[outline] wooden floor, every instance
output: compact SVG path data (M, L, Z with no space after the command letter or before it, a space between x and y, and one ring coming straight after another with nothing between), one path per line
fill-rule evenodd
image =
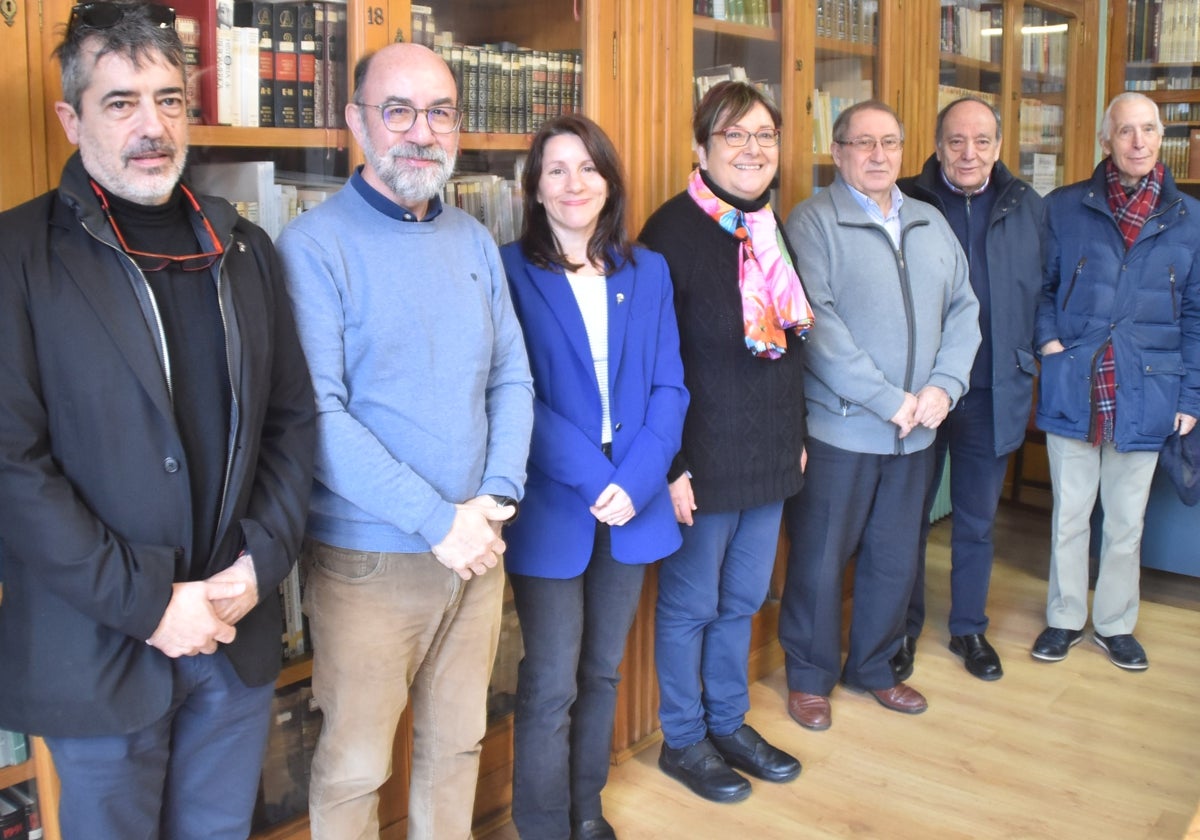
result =
M1034 840L1135 840L1139 838L1200 838L1200 823L1188 833L1200 799L1200 579L1148 571L1143 574L1143 600L1137 631L1152 664L1146 673L1127 673L1113 666L1088 636L1063 663L1038 663L1028 650L1044 623L1049 524L1045 512L1004 506L998 519L997 556L989 604L990 638L1004 661L1005 677L989 684L969 676L946 647L949 527L945 522L935 525L929 552L929 617L910 683L929 697L930 709L913 718L885 710L869 697L834 690L832 729L819 733L803 730L787 718L782 670L752 686L750 722L771 742L796 754L805 766L799 779L785 786L753 781L754 794L742 803L721 806L699 799L657 770L657 744L613 770L605 795L605 814L623 840L678 838L769 840L776 838L874 838L928 840L1015 838ZM511 840L518 835L510 824L489 835L487 840Z

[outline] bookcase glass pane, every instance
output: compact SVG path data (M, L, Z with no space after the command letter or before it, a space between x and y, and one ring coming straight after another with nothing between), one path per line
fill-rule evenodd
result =
M1003 3L984 0L942 0L940 10L939 51L940 55L938 101L938 109L963 96L975 96L999 108L1004 40L1003 33Z
M880 15L886 13L888 4L872 0L818 0L816 7L815 32L813 118L814 186L822 187L832 182L834 174L831 152L833 124L842 110L857 102L875 97L878 72L878 39Z
M1018 135L1020 146L1019 176L1028 181L1041 194L1063 184L1064 111L1068 53L1068 32L1072 21L1060 13L1026 3L1022 9L1021 42L1021 85L1018 118Z
M1195 0L1128 0L1125 90L1144 92L1157 102L1164 125L1164 134L1160 157L1170 169L1176 181L1200 182L1200 18L1197 14Z

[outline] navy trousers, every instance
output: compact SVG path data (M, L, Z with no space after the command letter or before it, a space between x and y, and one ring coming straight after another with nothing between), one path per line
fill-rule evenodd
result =
M925 617L925 553L930 526L929 517L939 488L947 452L950 458L951 534L951 602L949 614L949 631L952 636L986 633L988 625L986 609L994 552L993 533L995 517L1007 469L1008 455L995 456L994 445L992 393L990 389L973 389L963 397L939 428L935 449L936 460L932 482L927 493L917 573L906 617L906 634L915 638L921 634Z
M791 544L779 623L779 638L784 651L788 689L828 696L839 679L856 689L887 689L896 683L888 660L896 653L904 627L905 612L916 572L920 523L934 459L932 448L905 455L880 455L851 452L809 438L805 487L785 505L784 518ZM851 626L845 666L841 666L842 579L850 556L856 555Z
M248 836L267 738L274 683L256 687L245 687L224 654L181 657L174 660L174 700L166 715L145 728L125 735L46 739L63 787L59 814L63 837L107 840L244 840Z
M523 840L568 840L572 822L602 817L601 794L608 775L620 664L641 591L645 566L622 564L611 557L610 528L598 524L592 556L583 574L568 580L509 574L524 644L524 655L518 670L517 698L514 719L513 820Z

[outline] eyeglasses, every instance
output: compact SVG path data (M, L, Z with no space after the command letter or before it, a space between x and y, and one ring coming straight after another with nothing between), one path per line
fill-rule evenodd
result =
M416 122L417 114L424 113L431 132L448 135L458 129L462 119L462 111L452 106L436 106L426 109L400 104L376 105L364 103L354 103L360 107L379 109L384 126L392 132L403 133L412 129Z
M904 143L903 138L893 135L889 135L882 138L876 138L868 136L862 136L845 140L834 140L837 144L851 147L862 153L870 153L874 151L877 145L882 147L884 151L891 152L901 149Z
M152 4L121 4L110 2L89 2L76 4L72 9L67 28L68 33L74 33L79 27L95 30L105 30L116 26L129 15L144 11L151 23L162 29L173 28L176 20L175 10L169 7Z
M193 194L180 183L180 188L203 223L209 238L215 247L215 251L190 255L166 255L139 251L131 248L127 243L113 217L106 197L95 181L91 181L91 186L98 197L105 216L124 252L131 257L142 271L151 272L161 271L173 263L183 271L192 272L205 270L211 267L225 252L224 248Z
M738 148L746 146L750 138L754 137L760 147L773 147L779 143L780 133L779 129L765 130L751 133L740 129L727 129L714 133L722 136L728 146Z

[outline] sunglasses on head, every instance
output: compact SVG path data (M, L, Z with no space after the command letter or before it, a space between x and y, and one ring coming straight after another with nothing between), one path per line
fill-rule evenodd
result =
M109 2L88 2L76 4L72 9L67 28L70 34L80 28L95 30L104 30L116 26L128 15L143 10L151 23L160 28L174 28L176 16L174 8L151 4L121 4Z

